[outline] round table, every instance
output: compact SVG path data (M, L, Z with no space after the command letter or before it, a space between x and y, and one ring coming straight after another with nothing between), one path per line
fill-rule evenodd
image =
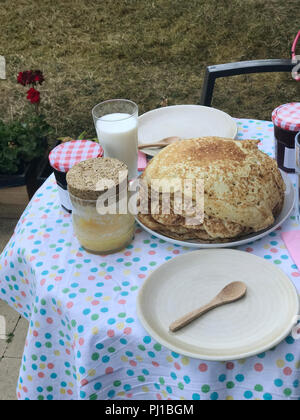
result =
M70 400L121 399L162 400L169 399L186 400L265 399L300 399L300 342L290 336L276 348L252 358L226 363L202 361L181 356L163 347L152 339L142 327L136 315L136 300L139 289L146 277L163 262L191 250L162 241L138 228L133 243L121 252L106 257L90 255L81 248L73 233L71 216L60 207L55 180L52 175L36 194L22 216L11 239L0 258L0 297L19 312L30 324L25 346L17 389L17 395L19 400ZM239 249L258 255L281 268L300 290L300 273L289 255L278 230L261 240ZM273 124L269 122L238 119L238 139L250 138L261 139L261 149L270 155L274 154ZM281 229L285 231L299 228L294 215Z

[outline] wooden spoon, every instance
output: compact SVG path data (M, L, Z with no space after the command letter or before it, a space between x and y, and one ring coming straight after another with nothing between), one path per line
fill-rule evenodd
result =
M247 287L244 283L240 282L233 282L228 285L208 304L203 307L193 311L174 322L170 326L170 331L175 332L181 329L211 310L223 305L231 303L239 300L246 295Z
M174 137L168 137L163 139L158 142L154 143L139 145L138 148L140 150L146 148L158 147L160 148L165 147L182 139L176 136L172 136Z

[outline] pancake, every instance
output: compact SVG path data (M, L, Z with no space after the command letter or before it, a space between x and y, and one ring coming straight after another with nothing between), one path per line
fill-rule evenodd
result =
M153 230L176 239L197 239L211 242L230 241L252 232L258 232L271 226L282 210L284 202L285 185L276 161L258 149L259 140L245 140L239 141L217 137L204 137L196 139L182 140L170 145L158 153L151 161L142 176L143 183L147 186L148 202L148 213L139 215L141 222ZM175 190L181 190L182 194L186 194L183 185L185 179L192 180L202 180L204 187L204 213L201 223L191 223L184 211L179 215L176 208ZM165 214L162 206L164 193L168 188L171 192L171 209L170 213ZM151 199L150 189L151 185L158 189L159 201L153 210L150 203ZM187 193L194 204L198 198L195 188L191 188Z

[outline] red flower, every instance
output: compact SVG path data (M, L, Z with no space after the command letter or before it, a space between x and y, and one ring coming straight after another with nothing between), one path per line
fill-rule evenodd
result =
M33 88L32 88L28 90L27 95L27 99L33 104L39 103L40 101L40 92Z
M18 75L17 82L22 85L24 86L29 85L36 85L38 82L41 86L44 81L45 80L43 74L40 70L36 70L36 71L29 70L29 71L20 72Z
M31 84L32 84L32 71L23 71L25 72L20 72L17 79L18 83L19 83L24 86Z
M33 79L35 83L39 83L41 86L42 84L45 80L43 73L39 70L36 70L33 74Z

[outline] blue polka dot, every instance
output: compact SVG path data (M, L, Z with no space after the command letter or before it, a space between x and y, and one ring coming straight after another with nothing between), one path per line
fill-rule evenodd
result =
M145 336L143 340L145 344L147 344L151 343L151 337L147 336Z
M200 400L200 395L196 393L195 392L192 396L192 399L195 400Z
M210 398L211 398L212 401L218 400L219 397L218 392L217 394L216 392L212 394Z
M253 397L253 393L251 391L247 391L244 393L244 397L247 399L251 399Z
M278 387L278 388L283 386L283 381L280 379L276 379L274 382L275 386Z
M271 394L266 394L263 396L264 400L271 401L273 398Z
M238 382L243 382L245 379L244 375L239 374L239 375L236 376L237 383Z

